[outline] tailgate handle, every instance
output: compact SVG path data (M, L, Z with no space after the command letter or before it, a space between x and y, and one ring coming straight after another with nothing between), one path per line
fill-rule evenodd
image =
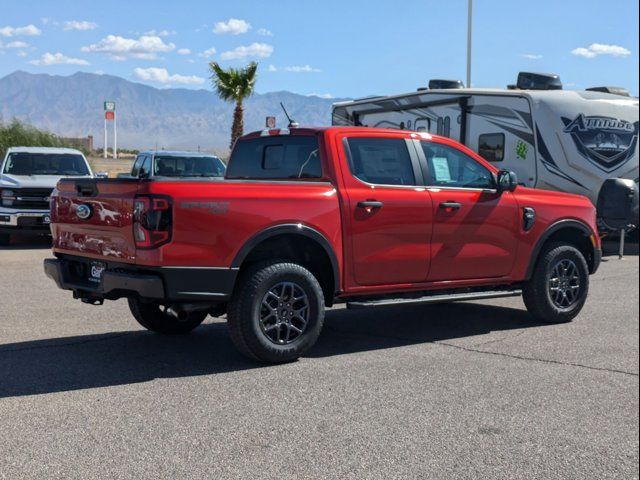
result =
M94 197L98 195L98 191L97 186L95 182L82 182L78 181L75 186L77 192L80 197Z

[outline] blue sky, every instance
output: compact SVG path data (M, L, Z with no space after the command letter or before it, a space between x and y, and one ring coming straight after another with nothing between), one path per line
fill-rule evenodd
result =
M333 1L313 2L282 0L221 2L184 0L177 2L107 0L95 2L5 0L0 19L0 77L17 70L66 75L81 71L107 73L159 87L209 88L207 61L214 60L228 66L241 66L254 59L260 64L257 92L282 90L336 97L350 97L411 91L426 84L429 78L466 78L466 0ZM638 95L638 0L525 1L476 0L474 6L474 37L472 85L483 87L501 87L514 82L518 70L557 72L567 88L577 89L598 85L619 85Z

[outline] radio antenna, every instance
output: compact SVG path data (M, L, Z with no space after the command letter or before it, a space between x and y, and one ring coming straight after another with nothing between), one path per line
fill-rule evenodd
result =
M284 112L289 122L288 127L289 128L295 128L299 127L299 124L294 120L290 117L283 103L284 102L280 102L280 105Z

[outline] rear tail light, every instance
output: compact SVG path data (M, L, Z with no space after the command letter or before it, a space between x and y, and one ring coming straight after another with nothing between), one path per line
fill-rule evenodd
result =
M171 238L172 228L172 205L170 197L158 196L140 196L135 198L134 203L133 226L133 231L136 247L144 249L156 248L169 242Z

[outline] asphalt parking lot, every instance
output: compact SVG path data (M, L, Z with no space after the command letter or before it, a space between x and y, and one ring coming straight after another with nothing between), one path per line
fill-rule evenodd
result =
M625 260L609 255L592 282L590 299L581 315L571 324L551 326L534 323L518 298L447 305L380 309L374 312L335 310L328 313L324 332L312 353L294 364L267 367L247 361L233 349L223 320L211 320L187 336L168 338L146 332L133 320L123 300L95 308L72 300L70 293L60 291L42 274L42 259L50 255L46 243L19 243L0 252L0 478L312 478L627 479L638 478L638 249L632 245Z

